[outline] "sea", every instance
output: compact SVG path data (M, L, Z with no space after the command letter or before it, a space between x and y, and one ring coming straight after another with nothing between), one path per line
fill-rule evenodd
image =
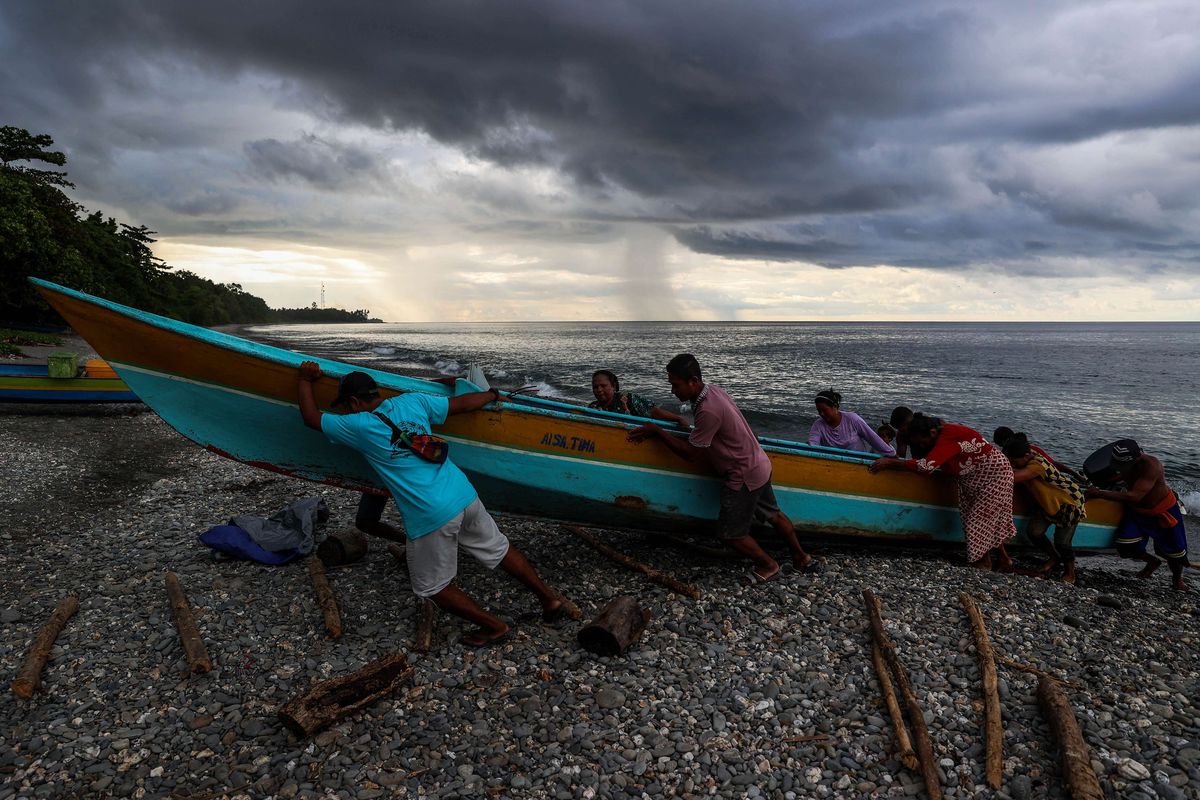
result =
M813 396L828 387L842 393L842 409L857 412L875 427L900 405L970 426L988 435L1000 424L1024 432L1059 460L1079 467L1091 452L1119 438L1133 438L1164 463L1168 479L1192 515L1200 513L1200 323L931 323L533 322L525 323L443 323L257 326L246 334L301 352L410 375L465 376L470 365L479 365L492 384L508 390L531 386L542 396L581 403L591 401L591 372L603 368L617 373L622 389L640 393L668 409L680 409L670 392L663 366L676 353L691 352L699 359L706 380L727 388L759 435L804 441L816 416Z

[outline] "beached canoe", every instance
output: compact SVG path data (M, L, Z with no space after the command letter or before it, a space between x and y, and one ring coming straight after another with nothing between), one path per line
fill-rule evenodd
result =
M39 403L123 403L136 402L140 400L103 360L94 359L86 362L81 375L71 378L50 378L47 364L0 364L0 402Z
M258 467L339 487L378 492L381 484L358 453L335 445L300 422L296 398L297 367L307 356L157 316L32 278L47 301L115 368L132 390L176 430L210 451ZM538 398L516 398L474 413L452 416L437 432L451 442L451 457L469 475L485 503L494 510L585 523L652 530L697 530L717 518L718 479L672 455L660 442L630 443L625 434L643 420ZM761 440L773 463L773 482L781 507L800 528L842 535L953 542L963 541L953 482L948 476L925 477L894 470L872 476L865 467L874 456L771 439ZM442 396L478 389L463 379L455 387L324 359L314 359L326 374L314 387L318 406L328 411L336 393L338 376L357 368L372 374L385 396L412 390ZM1120 509L1115 503L1093 500L1074 540L1078 548L1110 548Z

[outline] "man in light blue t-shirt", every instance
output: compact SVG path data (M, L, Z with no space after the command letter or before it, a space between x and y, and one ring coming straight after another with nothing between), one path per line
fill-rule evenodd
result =
M447 458L439 463L427 459L411 446L411 437L431 434L431 426L443 423L449 414L471 412L502 398L496 389L447 398L412 391L383 400L374 379L364 372L352 372L342 377L334 407L345 405L350 413L340 415L321 413L314 402L312 384L323 375L318 364L308 360L300 365L298 388L299 407L305 425L323 432L334 443L352 447L364 456L392 495L404 521L407 538L407 562L414 593L428 598L448 612L479 625L479 629L461 637L463 645L478 647L497 643L510 632L507 624L478 605L456 585L458 547L464 548L489 569L499 566L538 596L547 622L566 616L567 607L562 598L545 584L525 557L501 533L464 473Z

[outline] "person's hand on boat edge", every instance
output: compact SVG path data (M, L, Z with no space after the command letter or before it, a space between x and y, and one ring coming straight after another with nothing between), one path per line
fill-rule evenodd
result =
M661 436L664 430L658 425L651 423L646 423L628 432L627 437L628 441L635 443L639 443L649 438L656 436Z
M319 379L323 374L319 365L313 361L303 361L299 368L299 379L312 383Z
M900 459L885 457L881 457L871 462L867 467L870 473L876 474L882 471L900 468L897 466L901 463Z

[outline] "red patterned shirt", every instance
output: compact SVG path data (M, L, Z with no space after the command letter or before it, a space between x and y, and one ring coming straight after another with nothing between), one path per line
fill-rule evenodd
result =
M942 427L941 432L929 453L922 458L908 462L915 471L928 474L940 469L955 476L972 471L975 457L991 452L995 448L980 433L966 426L946 422Z

